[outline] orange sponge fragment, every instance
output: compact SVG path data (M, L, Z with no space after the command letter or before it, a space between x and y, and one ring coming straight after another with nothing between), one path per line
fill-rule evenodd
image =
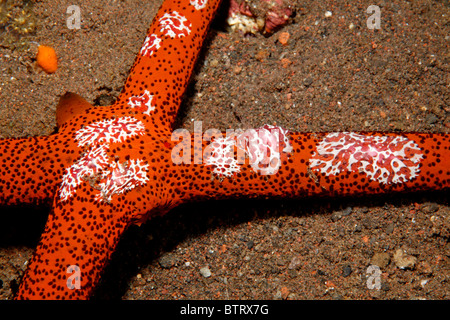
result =
M57 69L57 58L56 53L54 49L50 47L42 45L38 46L38 51L36 59L37 59L37 63L45 72L50 74L55 72Z

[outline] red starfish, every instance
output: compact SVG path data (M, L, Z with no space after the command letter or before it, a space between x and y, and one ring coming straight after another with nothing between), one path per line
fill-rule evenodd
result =
M132 224L141 223L153 215L163 213L183 202L196 200L238 197L278 197L335 196L440 189L449 188L450 174L447 163L450 159L450 142L447 134L335 133L291 133L279 127L268 126L227 135L212 131L202 137L183 130L172 131L172 125L187 83L210 22L220 0L166 0L157 14L127 79L123 92L111 107L92 107L76 95L65 95L58 109L59 133L46 137L0 140L0 204L34 203L54 197L54 205L40 242L21 283L17 298L60 299L88 298L98 282L102 272L125 229Z

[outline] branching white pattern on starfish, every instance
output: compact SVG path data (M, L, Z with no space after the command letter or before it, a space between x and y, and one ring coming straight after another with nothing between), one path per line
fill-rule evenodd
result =
M224 176L229 177L240 171L240 167L237 161L234 156L234 148L236 143L234 137L228 137L224 138L218 138L211 142L212 143L208 146L210 153L205 156L205 165L209 166L213 166L213 173L219 176Z
M355 133L341 132L328 134L317 146L317 151L312 156L310 162L310 166L313 170L318 171L327 175L336 175L345 170L353 172L363 172L372 180L384 184L399 183L403 183L416 177L420 171L420 163L423 158L422 151L415 142L404 137L398 136L382 136L364 135Z
M153 94L152 96L149 91L145 90L143 94L138 96L133 96L128 99L128 104L130 107L147 115L150 116L150 112L154 111L156 107L152 105Z
M114 194L120 194L146 184L148 180L147 174L148 164L143 163L141 159L132 160L125 164L121 164L117 161L112 163L103 177L104 178L98 185L100 189L100 193L95 198L100 201L104 200L108 202Z
M99 143L111 143L122 142L136 135L143 135L145 132L145 126L140 120L127 116L125 117L104 120L95 122L77 131L76 138L79 147Z
M129 165L122 165L117 162L110 162L110 158L107 153L110 143L118 143L123 142L132 137L138 135L143 135L145 132L145 127L142 122L132 117L124 117L104 120L93 123L77 131L76 138L80 147L90 147L84 155L65 171L59 191L60 200L63 201L74 195L78 186L85 181L88 181L91 187L102 190L96 199L111 200L112 195L123 193L136 187L146 183L148 180L146 173L148 165L144 164L142 160L129 160ZM143 96L138 97L138 101L151 100L147 91Z
M196 10L200 10L204 8L207 4L208 0L190 0L190 4L195 7Z
M190 21L186 20L188 19L176 11L170 13L166 13L160 18L159 23L161 27L160 32L167 36L173 38L177 37L178 38L184 37L190 34L192 25Z
M279 127L268 125L266 125L257 129L250 129L241 134L237 138L237 146L245 151L249 158L249 161L254 171L263 175L271 175L276 173L280 167L282 162L281 155L283 153L292 153L292 148L288 136L288 131Z
M141 56L145 56L149 57L161 47L161 38L157 37L158 36L154 34L150 34L152 35L146 37L144 41L144 43L140 51Z
M102 173L109 165L109 158L106 152L108 145L106 144L101 144L92 148L83 156L68 168L66 168L66 172L63 177L59 193L61 200L66 200L75 193L77 187L87 178L96 176Z
M256 129L249 129L239 134L236 134L226 138L220 138L213 140L209 147L211 152L205 155L205 165L210 165L214 167L213 173L217 175L230 177L235 173L240 171L240 163L235 157L234 148L237 147L237 151L242 150L249 159L249 163L254 171L262 175L271 175L276 173L280 168L283 158L287 156L293 149L289 141L288 131L276 126L266 125Z

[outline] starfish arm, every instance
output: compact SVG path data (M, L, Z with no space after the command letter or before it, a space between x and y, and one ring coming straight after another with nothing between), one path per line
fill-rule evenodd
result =
M170 127L174 120L181 102L181 98L184 92L214 13L219 4L220 0L185 0L179 1L169 0L164 2L155 17L149 29L141 49L137 56L121 93L116 103L126 109L134 109L142 112L148 117L153 117L152 124Z
M290 147L281 143L280 154L266 151L270 143L255 140L256 145L247 144L247 150L240 149L246 161L239 159L239 148L231 142L227 146L227 138L213 139L211 143L192 138L184 148L191 147L193 158L178 158L179 148L175 146L172 158L178 163L176 172L177 180L187 182L177 184L174 192L184 201L225 198L264 198L268 197L297 198L312 196L353 196L371 194L449 189L450 183L450 171L448 165L450 158L450 140L448 134L411 134L371 133L367 134L351 133L292 133L290 137ZM249 163L252 158L262 160L259 162Z
M58 141L58 135L51 135L53 136L12 139L0 139L0 205L12 205L22 203L41 203L52 199L64 169L61 158L61 152Z
M55 200L55 209L50 215L39 244L20 285L16 299L87 299L92 293L99 280L100 276L117 244L121 235L129 224L126 217L129 208L124 205L99 202L93 205L87 202L84 193L80 192L81 196L74 197L66 201Z

